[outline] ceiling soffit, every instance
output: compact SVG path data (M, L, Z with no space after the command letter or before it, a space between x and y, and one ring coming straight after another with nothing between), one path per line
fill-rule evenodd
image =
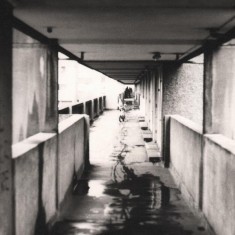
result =
M144 1L140 0L124 0L116 1L102 0L98 1L92 0L20 0L13 0L15 17L21 20L48 38L56 38L61 46L79 58L83 52L84 58L84 63L97 70L117 80L135 81L145 69L154 68L153 56L155 52L160 52L161 56L158 61L174 61L186 58L188 54L198 50L207 42L216 40L221 34L225 34L235 26L235 5L234 0L219 0L209 1L199 0L195 1L181 0L176 1L164 0L148 0ZM52 27L52 32L48 32L47 27Z

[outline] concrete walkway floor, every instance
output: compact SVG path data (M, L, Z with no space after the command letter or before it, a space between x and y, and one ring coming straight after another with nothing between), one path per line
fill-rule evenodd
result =
M151 235L155 234L164 235L185 235L208 234L200 222L191 212L182 198L180 192L176 187L168 170L147 161L146 151L137 119L139 112L134 110L127 113L127 121L123 123L119 123L118 119L119 111L107 111L97 120L96 120L91 128L90 157L92 167L76 184L73 192L65 204L60 214L60 218L53 228L53 235L67 235L106 234Z

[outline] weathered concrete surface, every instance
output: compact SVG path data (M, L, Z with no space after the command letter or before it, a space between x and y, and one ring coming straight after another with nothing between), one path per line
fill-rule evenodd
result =
M141 83L137 86L138 90L142 90L142 95L140 101L140 112L145 118L145 122L147 123L148 127L152 132L152 137L154 141L158 143L159 148L161 153L162 147L162 134L161 136L162 128L162 67L161 65L157 65L154 69L151 69L147 71L145 71L144 76Z
M222 135L205 135L204 140L204 158L203 197L203 211L207 219L214 229L217 234L235 235L235 225L234 221L235 215L235 149L235 142L232 140Z
M187 200L195 209L199 209L200 202L201 198L201 178L202 150L202 127L194 123L189 120L178 115L174 115L170 117L170 151L171 171L181 190Z
M71 185L74 178L77 179L81 176L85 164L89 164L89 119L87 115L73 115L60 123L59 128L59 134L51 133L39 133L12 146L13 151L14 177L15 226L13 226L16 235L38 235L47 234L50 227L57 215L57 210L63 201L68 190Z
M39 162L39 154L36 148L33 148L37 146L32 146L32 150L27 151L23 156L19 157L14 160L14 167L15 177L14 181L15 185L15 196L14 194L15 202L15 234L19 235L23 234L28 235L34 234L36 226L37 215L39 211L38 205L39 203L39 168L38 170Z
M170 115L165 115L163 120L163 124L162 139L162 155L165 167L169 167L170 161L170 145L171 141L170 140Z
M71 184L74 178L79 178L81 175L83 170L85 166L85 159L84 155L85 151L85 144L89 143L83 139L87 136L87 131L85 134L85 119L84 115L72 115L72 116L59 123L58 158L58 200L59 204L62 203Z
M94 118L93 103L91 99L90 101L86 101L85 104L85 114L89 115L90 119L91 122L92 120L93 122Z
M203 110L203 63L197 64L183 64L179 67L167 64L164 68L163 77L163 116L168 115L173 115L177 114L189 119L201 125L202 124Z
M137 119L138 115L134 115L134 112L127 113L127 122L121 123L118 122L119 111L107 112L92 125L91 130L91 150L90 148L92 166L89 172L83 175L82 179L78 181L72 193L65 204L60 214L60 219L55 225L52 232L53 235L84 234L149 234L174 235L203 234L208 235L200 221L193 216L186 204L181 197L180 192L176 188L169 171L146 161L147 158L143 140L141 137L141 131Z
M205 124L204 128L206 133L211 134L221 134L227 136L228 138L235 139L235 114L234 110L235 104L235 73L234 69L230 69L235 67L235 50L234 46L224 46L213 52L208 52L205 57L205 66L207 69L205 72L205 113Z
M12 137L12 123L9 121L12 120L12 55L12 27L11 29L12 10L11 6L5 1L0 1L0 235L11 235L13 227L13 201L12 192L13 194L12 185L12 155L11 151Z
M43 234L47 231L47 227L55 215L56 213L56 171L57 141L56 134L40 133L12 146L13 147L14 178L14 187L15 195L14 193L15 209L15 234L21 235L22 234L28 235L35 234Z
M40 132L52 132L57 130L57 76L58 64L57 54L53 50L53 45L44 45L16 30L14 30L13 51L13 143L16 143L24 139Z

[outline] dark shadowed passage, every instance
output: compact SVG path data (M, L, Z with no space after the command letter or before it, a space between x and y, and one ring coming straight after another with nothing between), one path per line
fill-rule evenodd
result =
M97 120L91 128L91 169L83 175L81 179L74 184L73 191L67 200L60 213L60 220L55 224L52 233L54 235L117 234L136 234L185 235L208 234L199 219L191 212L186 203L182 198L180 192L176 187L168 170L159 165L150 163L147 158L145 147L137 119L139 111L133 110L127 113L126 117L127 121L122 123L118 123L118 111L113 111L107 112Z

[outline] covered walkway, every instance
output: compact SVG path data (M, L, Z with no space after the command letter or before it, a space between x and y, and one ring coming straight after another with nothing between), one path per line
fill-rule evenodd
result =
M235 227L235 66L235 15L234 0L193 1L183 0L172 1L160 0L67 0L0 0L0 235L49 235L52 228L55 234L121 234L154 234L210 234L208 227L217 235L235 235ZM127 123L118 125L117 111L104 113L109 109L117 109L118 100L124 101L123 90L132 85L135 100L134 105L138 107L146 129L145 138L152 141L158 151L156 155L147 156L152 150L144 146L137 120L138 111L129 112ZM188 203L205 221L198 222L187 207ZM155 161L161 159L162 166L153 165L149 160ZM91 71L83 77L81 67ZM91 161L93 167L87 173ZM185 201L181 199L179 189ZM170 173L178 188L173 183Z
M127 113L127 121L123 123L118 123L118 111L107 111L97 120L91 128L90 147L90 159L92 166L90 170L84 174L80 180L75 182L73 191L66 201L62 208L59 220L55 225L53 229L53 235L97 234L131 234L136 235L140 234L183 235L210 234L205 229L202 222L193 215L173 181L168 169L164 168L158 164L152 164L147 158L145 147L137 117L140 111L132 110Z

